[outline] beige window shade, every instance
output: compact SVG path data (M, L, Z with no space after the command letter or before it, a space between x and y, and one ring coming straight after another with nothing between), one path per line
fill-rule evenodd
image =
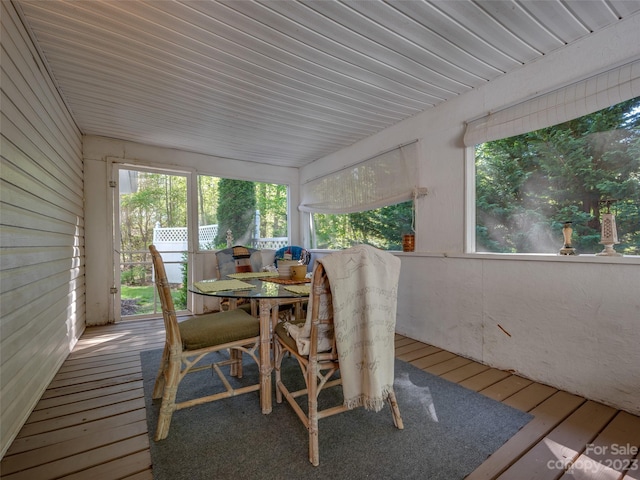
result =
M313 180L302 185L300 210L305 212L339 214L370 210L412 199L418 177L418 142L414 141L366 160L355 165Z
M465 146L472 146L494 140L506 138L559 124L597 111L627 100L640 96L640 59L614 69L494 113L468 123L464 137Z

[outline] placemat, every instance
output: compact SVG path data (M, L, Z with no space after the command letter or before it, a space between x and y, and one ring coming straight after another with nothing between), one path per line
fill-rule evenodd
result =
M232 280L222 280L197 282L193 285L201 291L207 293L223 291L248 290L249 289L255 288L255 286L251 284L234 279Z
M260 280L276 283L286 285L298 285L308 283L312 280L310 278L306 278L303 280L296 280L277 277L273 277L275 278L260 278Z
M310 285L292 285L288 286L285 286L284 289L293 293L294 293L302 295L310 295Z
M246 279L257 278L279 276L279 272L242 272L238 273L229 274L226 276L235 279Z

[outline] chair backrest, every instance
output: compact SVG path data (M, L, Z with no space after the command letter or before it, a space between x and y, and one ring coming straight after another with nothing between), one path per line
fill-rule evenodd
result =
M314 265L310 296L308 307L308 314L311 315L311 322L309 354L309 358L315 357L320 362L327 361L332 362L338 360L338 355L334 333L333 320L334 314L330 282L326 272L322 264L317 261Z
M218 267L218 278L222 278L232 273L249 272L260 269L261 259L259 250L242 246L234 246L216 252L216 256Z
M284 259L284 255L288 253L292 255L292 260L302 260L302 264L308 265L310 261L310 252L303 248L299 246L288 246L280 248L276 251L275 256L275 265L277 266L278 260Z
M174 305L170 289L170 285L166 273L163 260L160 254L154 245L150 245L149 248L152 258L154 273L156 287L159 295L162 310L166 333L166 341L172 345L179 345L181 349L182 344Z

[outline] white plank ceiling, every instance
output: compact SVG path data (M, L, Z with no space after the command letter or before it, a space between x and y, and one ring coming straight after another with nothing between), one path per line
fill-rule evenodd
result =
M487 82L639 11L640 0L503 0L385 1L279 0L267 1L231 0L210 1L124 0L14 0L33 35L63 96L82 132L242 160L299 167Z

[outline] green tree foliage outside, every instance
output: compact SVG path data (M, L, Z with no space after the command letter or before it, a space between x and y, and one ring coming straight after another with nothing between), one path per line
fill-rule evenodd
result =
M256 206L261 215L260 222L260 238L287 237L288 235L287 211L288 205L288 189L286 185L260 183L256 183Z
M219 224L218 234L212 243L202 246L206 249L226 248L226 231L231 228L235 243L248 244L248 239L254 236L255 219L254 214L258 212L260 225L259 238L288 237L287 209L288 205L288 189L286 185L223 179L205 175L198 175L198 194L199 226ZM219 222L219 214L226 208L230 208L230 213L222 213L223 220ZM227 227L223 226L226 221Z
M362 243L371 245L384 250L402 250L402 235L412 233L413 202L409 201L369 211L338 215L334 214L313 214L315 238L315 248L326 249L341 249Z
M218 233L216 241L218 248L226 246L226 237L228 229L232 232L234 240L234 244L245 244L251 239L253 235L256 205L256 195L254 182L230 179L221 179L219 183L219 201L217 207L218 229Z
M287 186L198 175L198 213L199 225L219 224L215 248L226 248L226 230L231 229L236 243L248 244L254 233L256 209L260 214L260 237L284 237L288 236L287 213ZM184 228L187 224L187 196L186 177L139 172L137 192L120 195L121 249L123 253L122 263L130 266L122 273L128 284L145 283L145 269L134 265L139 262L145 262L148 245L153 242L153 231L156 225L166 228Z
M142 314L154 312L157 307L154 287L150 285L152 273L148 256L148 247L153 241L153 230L156 224L168 227L178 227L186 225L187 214L186 209L186 177L160 174L138 172L138 187L136 192L120 195L121 269L121 298L124 306L133 302L130 312L122 314ZM174 298L176 309L186 309L186 299L182 290L186 290L186 284L178 287L179 292ZM177 294L176 289L172 288L172 294Z
M606 201L612 199L611 212L615 214L620 244L615 247L618 252L630 255L640 255L640 98L636 98L589 115L555 126L505 139L485 143L476 147L476 237L477 251L512 253L557 253L562 246L562 228L565 222L571 221L574 230L572 246L581 254L599 253L604 248L600 244L601 214L606 212Z
M130 307L138 314L154 311L146 298L154 292L151 282L151 265L147 246L153 242L153 233L156 225L165 228L185 228L187 224L187 178L183 176L137 172L138 187L135 192L120 194L121 268L122 300L137 300L137 305ZM199 174L197 185L198 207L198 222L201 226L219 224L218 239L204 248L226 248L226 229L232 230L236 244L249 244L254 234L256 209L261 214L259 237L284 237L288 236L287 214L288 202L286 185L282 185L226 179ZM171 286L177 309L186 308L187 292L187 271L186 254L183 254L182 284Z
M156 224L166 227L176 227L185 226L187 217L186 206L186 177L147 173L139 173L138 178L138 187L136 192L120 195L120 216L122 281L129 285L143 285L150 281L150 269L148 265L148 247L153 241L153 230Z
M198 221L199 225L212 225L217 224L217 209L216 207L218 203L218 186L220 178L202 175L198 175Z

